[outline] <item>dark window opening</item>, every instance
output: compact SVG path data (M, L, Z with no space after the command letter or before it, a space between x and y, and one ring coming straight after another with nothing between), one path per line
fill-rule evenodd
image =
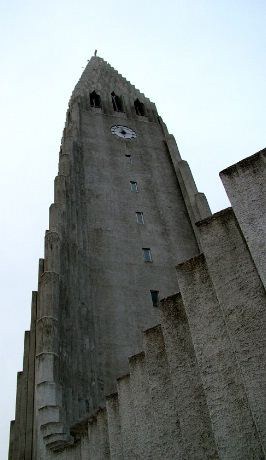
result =
M155 290L150 290L152 302L154 307L158 307L159 305L159 291Z
M147 262L152 262L152 256L150 248L142 248L144 261Z
M136 212L136 219L138 224L142 224L143 226L144 222L144 219L143 212Z
M90 103L91 107L97 108L101 108L101 100L100 95L98 95L94 90L91 94L90 92Z
M111 94L113 107L114 111L121 112L123 112L123 108L122 101L121 97L117 96L113 91Z
M132 192L138 192L138 186L136 181L130 181L130 187Z
M145 110L144 105L143 103L138 100L140 99L136 99L134 103L135 108L136 112L137 115L141 116L145 116Z

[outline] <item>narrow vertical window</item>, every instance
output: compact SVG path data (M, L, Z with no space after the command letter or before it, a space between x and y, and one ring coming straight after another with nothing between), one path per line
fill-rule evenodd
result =
M145 116L145 110L144 105L143 103L138 100L140 99L136 99L134 103L136 114L140 116Z
M138 224L144 224L144 221L143 212L136 212L136 219Z
M94 91L91 93L90 94L90 103L91 107L97 108L101 108L101 99L99 95Z
M111 94L112 99L112 103L114 111L121 112L123 112L123 108L122 101L121 97L117 96L113 91Z
M136 181L130 181L130 187L132 192L138 192L138 186Z
M155 290L150 290L151 297L152 301L154 307L158 307L159 305L159 291Z
M142 248L144 261L147 262L152 262L152 258L151 249L149 248Z
M132 164L132 159L131 154L125 154L125 156L130 164L131 162Z

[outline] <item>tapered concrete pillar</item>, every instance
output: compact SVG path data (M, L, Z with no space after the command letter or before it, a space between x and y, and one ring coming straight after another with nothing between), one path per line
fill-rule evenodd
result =
M98 454L97 459L102 460L106 460L110 459L109 437L108 434L107 418L106 409L101 408L97 413L97 427L99 440L98 445Z
M82 435L80 441L80 460L88 460L89 458L89 444L88 435Z
M22 399L23 379L23 372L18 372L17 375L17 389L16 396L15 417L15 422L13 432L14 441L13 444L14 448L13 449L13 456L14 460L19 460L19 440L20 432L21 410Z
M231 208L229 208L198 224L205 256L212 282L225 319L226 325L238 364L240 368L251 410L266 452L266 339L265 335L266 325L266 293L241 231Z
M138 448L138 443L136 433L136 423L135 414L131 391L130 380L130 375L126 375L118 379L117 383L118 393L119 407L119 411L121 423L121 431L123 450L123 454L125 459L132 460L137 458Z
M161 458L168 460L185 458L185 455L178 417L173 394L173 387L171 382L169 369L162 332L160 325L156 327L146 330L144 334L144 341L145 359L152 405L153 416L156 422L156 430L155 434L158 440L158 449L154 454L154 458Z
M218 452L221 459L239 459L248 458L259 459L263 458L263 454L258 433L251 413L238 363L235 356L235 351L230 338L224 316L209 276L204 256L201 255L178 266L177 270L180 289L188 318L189 325L204 388Z
M265 243L266 239L266 149L265 149L245 159L222 171L220 176L233 208L237 219L240 226L253 259L265 288L266 288L266 247Z
M54 272L59 274L60 272L60 247L61 243L60 238L58 232L52 231L47 231L45 237L45 271L48 272Z
M173 386L174 394L186 456L190 459L212 459L218 457L218 455L215 442L205 394L190 332L187 318L180 293L175 295L161 301L160 305L161 317L161 325L164 339L167 358L169 365L171 379Z
M110 458L113 460L124 460L122 441L121 432L121 424L119 410L118 393L113 393L115 394L108 395L106 399L106 404L108 427L108 432L110 451Z
M19 428L19 443L16 448L20 451L18 456L19 460L24 460L25 456L26 433L27 417L27 392L28 380L29 360L30 338L30 332L26 330L24 337L24 347L23 370L21 383L22 387L21 392L20 417Z
M35 290L33 293L32 291L31 316L30 341L29 358L28 380L27 391L27 415L26 430L25 453L25 460L30 460L33 454L33 444L34 410L34 403L35 381L35 367L36 345L36 324L37 304L38 294Z
M97 420L95 416L89 420L88 427L88 441L89 453L88 458L91 459L96 459L98 454L99 434L97 428Z
M133 356L129 359L130 379L131 390L136 420L136 434L138 441L138 458L149 459L154 458L154 453L158 448L158 441L156 437L155 422L152 408L152 404L149 389L148 379L145 367L145 355L143 352Z
M10 424L10 432L9 443L8 460L14 460L14 450L15 432L15 420L12 420Z

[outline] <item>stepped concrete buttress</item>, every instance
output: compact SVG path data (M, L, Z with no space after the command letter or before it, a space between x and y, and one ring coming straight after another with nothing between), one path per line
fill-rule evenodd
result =
M54 200L49 209L49 227L45 234L44 258L39 261L38 288L33 292L30 330L25 333L23 370L18 373L15 418L10 427L9 460L174 460L233 460L266 459L266 394L265 207L265 150L222 171L221 177L232 204L230 208L212 216L205 196L197 190L189 165L181 157L174 138L168 131L154 104L106 62L95 56L88 63L70 99L60 150L58 172L54 184Z

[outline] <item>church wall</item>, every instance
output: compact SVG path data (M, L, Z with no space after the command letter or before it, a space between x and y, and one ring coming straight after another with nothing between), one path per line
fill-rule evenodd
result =
M201 459L241 459L246 458L261 459L265 458L263 431L265 416L263 412L264 385L259 386L255 379L263 379L265 355L260 354L262 344L257 334L264 333L262 305L266 306L262 284L232 209L230 208L198 223L204 253L178 265L177 270L181 292L162 300L160 308L160 325L144 331L144 352L129 358L129 373L117 380L117 393L109 396L106 401L105 431L97 413L87 426L86 431L71 449L79 459L89 454L91 459L176 458ZM59 458L68 459L67 452L55 455ZM254 388L253 396L249 386Z
M252 187L252 180L261 184L263 163L261 153L224 174L227 189L232 196L233 210L226 210L211 217L205 197L198 192L188 166L181 158L176 145L151 102L102 60L93 57L74 91L70 103L59 157L59 173L55 180L55 197L50 209L49 227L45 237L45 257L40 262L38 293L34 294L31 332L26 334L23 370L18 376L16 419L11 425L9 458L26 460L81 459L182 458L265 459L265 373L264 309L265 305L264 276L261 254L264 216L244 207L237 193L242 193L244 178L249 180L249 196L254 204L263 198L261 185ZM130 140L121 139L110 133L113 125L124 125L134 130L138 136ZM122 96L125 113L114 113L110 97L111 90ZM95 88L102 98L102 109L89 107L89 94ZM146 115L137 117L133 106L137 96L145 103ZM159 307L152 304L150 290L158 290L161 297L166 297ZM152 248L152 262L144 262L142 248ZM136 211L144 213L144 225L136 223ZM130 191L130 181L137 181L138 191ZM259 231L257 236L253 218Z

